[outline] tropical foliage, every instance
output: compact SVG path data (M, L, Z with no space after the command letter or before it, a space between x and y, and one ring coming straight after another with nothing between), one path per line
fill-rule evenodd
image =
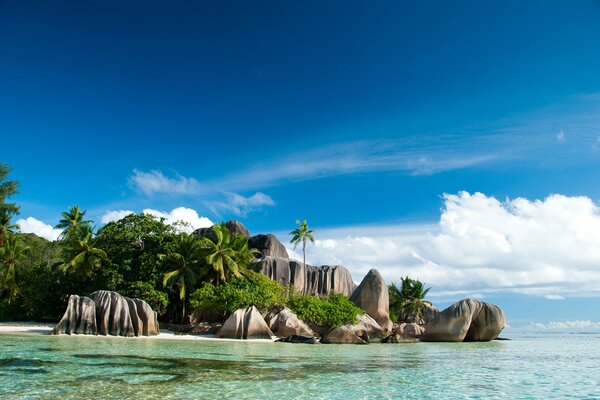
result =
M0 247L0 290L3 296L7 299L9 303L16 297L20 290L20 286L21 270L23 265L26 260L26 256L29 248L18 236L10 234L6 236L2 247Z
M359 308L346 297L340 294L333 293L326 297L322 298L311 296L294 295L289 298L287 305L302 320L323 326L324 325L335 327L341 326L347 324L354 324L358 322L357 317L365 312Z
M390 307L390 315L393 320L400 322L422 322L424 318L424 312L431 306L431 302L424 299L431 288L425 288L425 286L421 281L406 277L401 279L400 287L396 283L392 283L388 286Z
M0 162L0 247L3 246L5 239L8 234L16 229L16 226L11 224L11 218L15 215L19 213L19 207L13 202L7 202L7 200L17 193L18 186L18 182L7 179L9 172L10 174L11 168L6 164Z
M298 244L302 243L303 257L303 262L306 266L306 248L307 240L314 243L314 238L313 234L316 232L314 230L309 228L306 220L302 221L296 219L297 228L289 233L292 237L291 242L294 246L295 250Z

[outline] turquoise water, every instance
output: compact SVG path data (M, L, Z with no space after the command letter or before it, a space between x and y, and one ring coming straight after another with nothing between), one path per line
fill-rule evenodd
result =
M573 398L591 399L600 397L600 335L560 335L552 334L515 336L513 340L484 343L458 343L452 344L422 343L357 346L351 345L315 345L199 342L195 341L151 340L12 335L2 334L0 338L0 399L31 398L95 399L149 398L172 399L186 398L317 399L391 398L456 399L518 398L522 399Z

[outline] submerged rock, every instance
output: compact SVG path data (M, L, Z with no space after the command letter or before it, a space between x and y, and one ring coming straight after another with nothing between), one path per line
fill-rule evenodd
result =
M450 342L473 341L489 341L497 338L505 325L505 319L503 311L495 305L471 299L466 299L455 303L437 314L434 319L427 323L424 327L425 331L421 337L421 341L445 341Z
M295 336L312 337L316 336L311 328L303 321L298 318L296 314L292 312L289 308L285 307L283 308L278 308L273 310L266 315L264 319L271 330L276 336L281 337Z
M232 314L225 322L217 334L217 337L222 338L247 339L271 339L274 335L258 310L255 306L253 306L243 309L239 309Z
M114 292L101 290L93 293L88 297L70 296L66 312L61 320L55 327L53 331L54 334L83 334L123 336L129 337L142 335L147 336L160 334L156 314L148 304L140 299L131 299Z
M342 294L346 296L350 296L356 287L348 270L342 266L323 266L317 267L303 264L302 262L281 257L267 256L258 261L261 266L261 273L273 280L285 286L292 286L296 292L305 295L327 295L333 292Z
M388 343L392 344L403 343L414 343L418 341L418 339L414 337L410 336L405 336L397 333L389 336L382 340L382 343Z
M381 274L375 269L371 269L350 297L353 302L375 320L385 331L392 331L393 324L389 317L389 299L388 288Z
M294 336L289 336L276 340L276 342L294 343L299 344L314 344L319 342L318 338L316 337L309 337L293 335Z

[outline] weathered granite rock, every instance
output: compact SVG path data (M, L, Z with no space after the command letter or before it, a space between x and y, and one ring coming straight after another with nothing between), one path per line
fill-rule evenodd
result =
M281 338L275 341L278 342L292 343L301 344L314 344L319 342L318 338L314 337L296 336L290 336L282 338Z
M425 331L421 336L421 341L445 341L450 342L473 341L489 341L495 339L500 333L505 325L505 320L504 313L498 306L472 299L464 299L450 306L437 314L435 318L424 326Z
M400 343L412 343L417 342L417 338L409 336L405 336L400 334L394 334L389 336L382 340L382 343L391 343L395 344Z
M349 299L366 312L370 316L377 321L382 328L387 331L391 331L393 326L389 316L389 299L388 288L380 273L375 269L371 269L363 279L359 286L352 294Z
M321 340L321 343L330 344L364 344L380 342L386 337L384 329L372 318L369 315L365 314L357 317L359 322L354 325L345 325L333 329L326 333Z
M342 266L325 266L317 267L305 265L301 262L280 257L267 256L259 260L261 267L261 273L285 286L293 286L296 292L305 295L327 295L333 292L339 293L349 297L356 287L348 270Z
M248 243L249 247L257 249L261 252L263 257L269 256L285 258L288 259L289 257L288 253L286 249L277 238L277 237L271 234L261 234L250 237Z
M415 323L401 323L394 328L393 333L401 335L407 337L414 337L416 338L421 336L424 331L424 329L422 326Z
M61 320L53 330L54 334L72 333L83 334L125 336L129 337L142 335L147 336L160 334L156 314L147 303L139 299L131 299L114 292L101 290L93 293L88 297L70 296L66 312Z
M274 309L266 315L264 319L271 330L278 337L298 336L309 337L313 337L316 335L309 326L303 321L298 318L296 314L292 312L289 308L285 307L283 308L278 308Z
M59 323L53 328L53 334L79 334L96 335L97 333L96 318L96 310L94 301L87 297L81 297L77 295L71 295L65 313Z
M217 334L217 337L222 338L247 339L271 339L274 335L256 307L252 306L245 309L240 309L234 312L225 322Z
M225 225L232 234L236 233L240 234L248 239L251 236L248 230L241 222L234 220L230 220L225 223ZM209 236L213 234L213 227L207 227L205 228L200 228L194 231L194 234L200 237L204 237Z

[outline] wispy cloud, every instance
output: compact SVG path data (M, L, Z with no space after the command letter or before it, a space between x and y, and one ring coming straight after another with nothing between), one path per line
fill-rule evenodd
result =
M227 201L222 201L212 202L211 205L212 211L219 215L223 211L227 211L239 216L246 216L249 212L257 210L264 206L272 206L276 204L271 197L261 192L258 192L253 195L248 197L233 193L226 193Z
M568 332L572 333L589 332L600 332L600 322L588 320L573 320L569 321L552 321L548 323L531 322L529 325L520 330L544 332Z
M130 185L135 189L147 195L158 194L183 194L188 195L193 194L197 194L201 192L201 184L194 178L190 178L179 175L172 178L165 176L161 170L153 170L146 172L135 169L129 179Z

